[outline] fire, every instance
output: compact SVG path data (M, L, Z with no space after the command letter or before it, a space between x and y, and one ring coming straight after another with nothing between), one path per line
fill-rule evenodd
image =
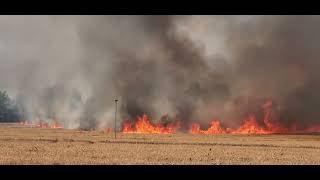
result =
M224 129L220 124L221 124L220 121L216 120L211 122L210 124L211 126L206 130L201 130L199 124L195 123L192 124L189 132L192 134L267 134L270 132L268 131L262 127L260 127L257 121L253 115L250 115L249 118L244 121L243 125L238 128L239 129L234 129L228 128Z
M227 128L223 127L221 122L216 119L210 122L210 125L208 129L204 130L200 128L200 124L196 123L192 123L189 129L189 134L207 134L211 135L226 134L278 134L301 133L320 133L320 124L311 127L305 128L298 127L300 125L295 123L290 126L286 126L280 123L279 119L277 119L275 115L277 112L273 109L274 103L270 100L262 105L263 113L263 119L257 119L255 114L251 113L243 122L238 128ZM169 134L176 133L181 127L181 121L176 121L172 123L167 124L161 123L153 123L146 114L142 116L138 116L136 121L134 123L127 121L122 124L122 132L125 133L157 134ZM41 121L35 125L30 121L21 121L20 124L23 125L32 125L41 128L47 128L60 129L64 127L55 121L51 124ZM102 131L108 133L114 132L113 128L106 128Z
M63 128L62 125L61 125L56 122L49 127L55 129L59 129Z
M36 125L37 127L42 128L47 128L58 129L62 129L63 127L63 126L56 122L54 122L54 123L50 125L51 124L44 122L46 123L44 123L40 121L39 124Z
M37 127L44 128L49 128L49 124L47 123L39 122L39 124L37 124Z
M191 124L189 131L190 134L213 134L211 135L220 134L277 134L300 133L305 133L320 132L320 125L304 129L299 128L298 124L294 124L290 127L287 127L282 124L276 119L274 115L273 102L270 100L264 103L262 107L264 115L261 123L257 120L255 115L251 114L245 119L240 127L234 129L230 128L225 128L221 126L221 122L219 120L215 120L211 121L210 126L207 130L203 130L200 128L200 124L196 123ZM143 115L142 117L138 117L136 123L127 122L123 123L122 133L144 133L169 134L174 133L178 131L180 127L180 123L173 123L166 126L160 123L154 124L150 121L147 115Z
M264 111L264 117L263 121L266 127L266 128L269 132L270 133L285 133L290 131L289 129L282 126L279 122L272 120L273 113L273 102L270 100L266 102L262 107Z
M130 122L127 122L123 124L122 132L125 133L138 133L157 134L169 134L174 133L180 128L180 124L179 122L170 124L166 126L161 123L153 124L149 119L147 115L143 115L142 117L138 117L136 123L134 124Z
M267 134L271 133L271 132L260 126L257 121L254 115L250 115L249 118L244 121L244 124L237 129L235 130L230 129L229 132L229 133L234 134Z
M248 118L244 120L244 122L239 128L235 129L227 128L225 129L220 126L220 121L216 120L211 122L211 126L206 130L201 130L199 124L195 123L192 124L189 132L192 134L226 134L224 133L231 134L275 134L280 133L284 134L293 133L305 133L320 132L320 125L305 129L299 130L298 126L297 124L293 124L293 126L289 128L285 127L280 123L276 120L273 119L273 107L272 109L273 104L272 101L267 101L262 107L264 111L263 125L260 125L257 120L254 114L250 114Z
M258 122L254 114L250 114L248 118L244 120L243 124L238 128L236 129L232 129L230 128L224 129L220 126L220 122L219 121L215 121L211 122L211 125L209 129L205 131L200 129L198 124L192 124L191 129L191 133L194 134L226 134L224 133L233 134L266 134L281 133L285 133L289 131L285 128L284 128L277 122L272 121L272 114L273 116L272 105L273 105L272 101L267 101L262 107L264 110L264 117L263 121L265 126L261 126ZM199 128L194 128L197 127Z
M211 127L207 130L202 130L200 129L200 125L196 123L194 123L192 124L190 130L188 131L192 134L224 134L227 132L221 127L220 122L221 121L215 120L210 123Z
M63 126L57 122L55 122L51 124L48 124L50 123L40 121L38 124L34 124L30 121L21 121L20 124L23 125L29 125L41 128L46 128L59 129L63 128Z

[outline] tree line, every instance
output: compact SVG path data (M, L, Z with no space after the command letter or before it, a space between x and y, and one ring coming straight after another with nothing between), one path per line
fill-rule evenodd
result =
M1 91L0 89L0 122L17 122L19 121L21 116L20 117L19 111L16 104L10 99L6 91Z

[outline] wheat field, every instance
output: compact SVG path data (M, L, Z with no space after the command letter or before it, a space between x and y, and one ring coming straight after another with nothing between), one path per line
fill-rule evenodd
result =
M126 134L118 133L116 140L113 133L107 133L96 131L88 131L57 129L43 129L35 127L24 126L17 124L0 124L0 164L18 165L23 164L49 164L53 165L68 164L144 164L207 164L211 165L240 164L320 164L320 135L193 135L180 133L180 134L161 135L149 134Z

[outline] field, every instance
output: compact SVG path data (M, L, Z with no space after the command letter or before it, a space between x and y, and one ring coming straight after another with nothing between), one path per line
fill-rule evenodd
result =
M33 127L24 126L17 124L0 124L0 164L214 164L218 165L223 164L320 164L320 135L215 135L197 135L183 134L161 135L133 134L118 134L117 139L114 139L114 134L95 131L65 130L63 129L44 129Z

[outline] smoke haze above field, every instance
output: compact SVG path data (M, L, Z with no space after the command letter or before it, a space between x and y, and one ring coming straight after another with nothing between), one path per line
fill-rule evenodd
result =
M120 120L135 119L136 115L148 114L155 120L159 120L164 115L169 114L169 119L181 119L186 126L192 121L198 121L207 124L210 119L219 118L224 123L232 125L237 124L243 119L247 111L259 111L264 100L271 99L277 103L282 119L302 122L306 124L318 121L319 114L317 108L320 104L320 73L320 52L318 47L320 24L320 16L0 16L0 63L0 88L6 90L17 102L26 119L56 119L68 128L100 128L112 125L114 116L114 99L119 98Z

